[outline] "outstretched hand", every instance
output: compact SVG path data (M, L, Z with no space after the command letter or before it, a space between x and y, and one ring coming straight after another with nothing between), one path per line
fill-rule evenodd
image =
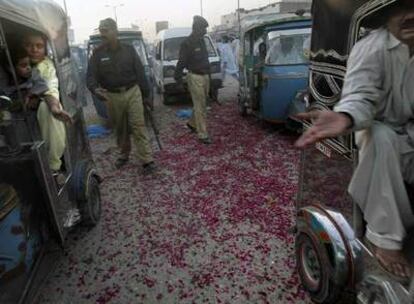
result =
M323 139L332 137L336 137L342 135L347 132L352 125L352 121L350 117L343 113L338 113L333 111L325 110L323 111L313 111L306 113L302 113L295 116L297 118L301 120L311 120L313 124L300 138L296 141L295 146L299 148L304 148Z

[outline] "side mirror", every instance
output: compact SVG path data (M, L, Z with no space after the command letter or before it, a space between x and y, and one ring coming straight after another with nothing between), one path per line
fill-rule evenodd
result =
M155 56L156 61L157 60L161 60L161 54L157 53Z
M259 51L260 57L266 57L267 53L267 46L266 44L262 42L262 43L259 44Z
M0 110L5 110L9 109L12 104L12 102L10 98L6 96L2 95L1 97L0 95Z

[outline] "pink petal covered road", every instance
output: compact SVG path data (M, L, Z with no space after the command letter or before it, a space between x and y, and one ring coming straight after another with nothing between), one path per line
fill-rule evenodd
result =
M101 188L103 203L102 222L90 232L76 230L71 234L66 255L60 260L56 269L49 278L40 296L40 303L260 303L310 303L299 285L295 271L294 236L288 231L294 223L294 202L297 189L299 153L292 146L294 138L280 134L272 128L265 127L253 118L240 118L235 102L227 102L221 106L215 104L209 114L209 129L214 143L209 146L201 145L185 126L185 122L174 117L175 107L165 108L160 118L164 150L155 152L159 171L155 176L145 177L140 174L140 164L134 160L118 172L113 166L116 156L108 139L96 139L91 142L99 172L104 179Z

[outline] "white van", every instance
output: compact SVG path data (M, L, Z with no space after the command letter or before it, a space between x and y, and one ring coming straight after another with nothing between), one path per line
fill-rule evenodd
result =
M154 76L156 85L158 90L162 95L164 104L169 104L171 95L186 93L178 90L174 79L175 69L178 62L180 46L185 39L191 34L192 30L191 28L173 28L161 31L160 31L155 42L155 59L153 63ZM217 90L222 87L222 79L219 54L210 37L207 34L204 38L209 55L209 59L211 67L211 98L217 98ZM184 69L184 76L187 71Z

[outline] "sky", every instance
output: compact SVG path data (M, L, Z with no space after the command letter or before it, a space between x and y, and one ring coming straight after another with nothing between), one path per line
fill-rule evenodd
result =
M201 13L200 4L200 0L66 0L67 9L72 21L72 27L75 31L75 39L77 43L83 43L98 25L100 20L109 17L114 18L114 11L113 7L116 6L119 27L130 27L132 23L139 25L145 37L151 39L155 38L155 21L169 21L171 27L184 27L191 26L193 15ZM237 0L202 0L203 6L203 15L209 22L211 26L219 24L221 15L227 14L233 12L237 7ZM266 5L275 1L267 0L240 0L240 8L249 9ZM53 0L63 7L63 0Z

